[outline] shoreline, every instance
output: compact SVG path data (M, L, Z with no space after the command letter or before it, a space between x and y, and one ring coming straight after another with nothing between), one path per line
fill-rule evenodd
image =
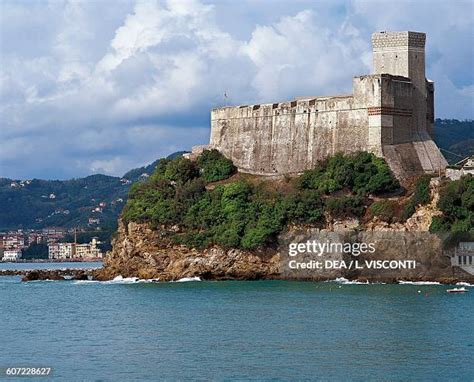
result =
M472 283L461 278L454 277L446 278L448 277L429 279L414 279L410 280L402 278L387 278L379 277L375 278L359 277L342 277L332 278L328 277L306 278L273 277L263 278L255 278L251 279L226 277L204 278L199 276L185 277L175 280L166 278L154 278L150 279L135 277L125 277L119 276L109 279L97 278L100 268L62 268L64 269L44 270L0 270L0 277L5 276L23 276L22 281L26 282L31 281L44 281L51 280L55 281L82 280L105 282L121 280L129 280L139 282L153 282L162 283L183 281L288 281L311 282L319 283L324 282L335 282L348 285L425 285L457 285L466 284L474 286Z
M90 259L22 259L15 261L6 261L0 260L0 264L15 264L36 263L76 263L99 262L103 263L103 259L101 258L92 258Z

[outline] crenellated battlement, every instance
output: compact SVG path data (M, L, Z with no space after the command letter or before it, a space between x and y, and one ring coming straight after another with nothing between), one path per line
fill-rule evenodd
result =
M402 47L415 48L425 48L426 37L426 33L417 32L406 31L402 32L377 32L372 35L372 44L374 51L381 49L390 48L398 48Z

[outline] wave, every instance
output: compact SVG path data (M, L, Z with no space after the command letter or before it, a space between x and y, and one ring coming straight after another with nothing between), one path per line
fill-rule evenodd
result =
M141 279L137 277L127 277L125 278L119 275L112 280L107 281L89 280L76 280L72 283L79 285L98 284L103 284L107 285L114 284L127 284L150 283L154 283L159 282L159 278L153 279ZM202 281L200 277L185 277L175 281L170 282L193 282Z
M202 281L201 278L196 276L197 277L185 277L175 281L176 282L191 282Z
M441 285L441 283L440 282L428 281L412 281L398 280L398 283L401 285Z
M130 277L124 278L123 276L119 275L114 278L114 279L106 281L90 280L78 280L74 281L74 284L107 284L105 285L112 284L124 284L147 283L154 283L159 281L159 279L140 279L137 277Z
M339 277L334 280L329 281L331 282L334 282L345 285L370 285L369 281L363 282L355 280L353 281L347 279L343 277Z
M456 283L456 286L463 286L474 287L474 284L472 284L465 282L460 282Z

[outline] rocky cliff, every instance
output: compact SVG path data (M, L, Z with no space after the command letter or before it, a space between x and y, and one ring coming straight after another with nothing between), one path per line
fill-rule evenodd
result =
M145 279L156 278L165 281L176 280L181 278L197 276L207 279L237 279L248 280L277 278L279 274L279 256L275 248L249 252L237 249L227 249L215 247L200 250L187 248L186 246L173 244L170 240L163 235L163 231L153 229L148 225L131 222L126 225L120 221L117 237L113 241L113 250L105 257L103 269L96 275L97 279L107 280L120 275L124 277L137 277Z
M404 223L389 224L375 220L363 223L357 220L337 221L330 221L324 229L292 225L281 233L274 245L260 250L247 251L239 249L226 249L218 246L202 249L191 249L185 246L175 244L169 237L169 230L154 228L147 224L119 222L118 234L113 241L113 250L105 257L103 269L96 273L95 277L100 280L107 280L119 276L168 281L188 277L199 277L203 279L218 280L234 279L241 280L274 279L330 280L339 277L364 281L393 282L400 280L423 281L437 281L445 283L452 283L461 281L474 282L474 277L456 267L451 267L450 257L443 249L443 238L428 232L433 217L441 213L436 207L438 200L438 184L433 180L431 184L432 200L430 204L418 208L414 215ZM375 249L373 253L354 254L341 252L331 253L327 251L318 257L313 254L290 256L289 249L291 243L304 243L315 240L321 243L372 243ZM319 269L289 269L289 263L292 259L302 263L318 260L328 261L332 264L349 264L352 260L363 266L359 268L335 267ZM366 266L377 260L398 262L411 261L416 264L416 268L376 269Z

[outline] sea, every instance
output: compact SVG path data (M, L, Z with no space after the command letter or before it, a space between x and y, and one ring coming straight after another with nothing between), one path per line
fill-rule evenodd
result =
M196 277L178 282L158 282L121 278L108 282L80 281L39 281L22 283L19 276L0 276L0 370L13 367L49 367L53 370L49 377L0 377L6 380L111 381L214 380L300 381L305 380L342 381L474 381L474 286L465 294L448 294L444 285L413 285L356 284L343 279L331 282L262 281L199 281ZM0 264L0 269L11 267L23 268L44 267L43 264ZM100 263L94 264L48 264L52 267L101 267Z

